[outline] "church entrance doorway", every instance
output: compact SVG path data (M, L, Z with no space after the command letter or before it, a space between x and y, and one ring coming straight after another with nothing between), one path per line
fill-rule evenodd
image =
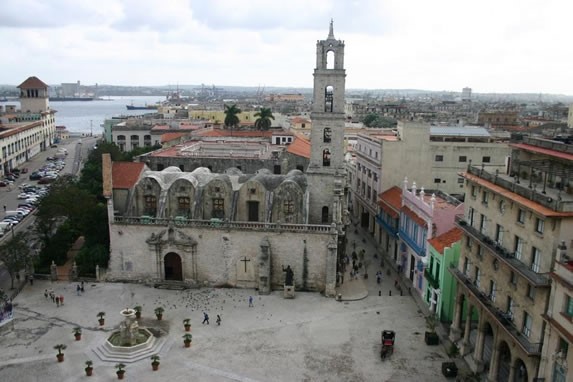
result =
M182 269L182 263L181 258L177 253L169 252L164 258L164 270L165 280L174 280L181 281L183 280Z

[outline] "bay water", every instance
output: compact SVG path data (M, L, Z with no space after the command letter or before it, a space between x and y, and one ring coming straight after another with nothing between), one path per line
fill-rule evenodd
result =
M126 105L142 106L155 104L157 102L164 101L166 97L158 96L123 96L119 97L102 97L102 100L84 101L50 101L50 109L57 111L55 117L57 126L66 126L67 130L73 133L100 135L103 133L103 124L104 120L116 116L125 115L129 116L134 115L140 115L152 112L152 110L127 110ZM19 101L8 101L6 102L0 102L0 105L16 104L19 108Z

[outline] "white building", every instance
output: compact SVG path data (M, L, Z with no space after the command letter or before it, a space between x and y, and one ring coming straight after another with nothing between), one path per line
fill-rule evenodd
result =
M46 150L55 139L55 111L50 110L48 98L48 86L36 77L30 77L19 86L21 110L16 110L14 106L9 105L4 108L0 106L0 145L2 152L0 167L1 174L7 174L40 152Z

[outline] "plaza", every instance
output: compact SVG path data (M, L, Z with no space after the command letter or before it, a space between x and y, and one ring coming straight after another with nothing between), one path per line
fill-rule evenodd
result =
M143 306L140 326L161 328L166 334L160 351L161 363L158 371L152 372L150 358L126 364L125 380L140 381L172 380L223 381L435 381L446 380L441 374L441 363L448 360L442 346L427 346L424 342L425 319L408 292L401 296L394 286L395 274L387 275L388 265L380 269L372 242L358 233L350 232L348 246L357 243L357 249L366 249L369 279L350 280L347 271L340 291L343 301L325 297L318 293L296 292L295 299L284 299L280 291L273 291L270 295L260 296L252 289L207 288L180 290L159 289L139 284L86 282L83 295L76 295L77 282L36 280L33 285L26 285L14 301L15 308L14 319L0 334L0 343L5 350L0 355L0 381L107 381L117 379L115 363L102 361L93 350L119 326L121 319L120 311L128 307ZM396 330L395 353L383 362L380 358L380 336L383 329ZM190 349L183 346L184 318L191 318L193 340ZM50 289L65 296L64 305L60 307L44 297L44 289ZM55 344L67 344L64 363L57 363ZM93 360L93 377L85 377L85 360ZM154 309L160 306L165 308L162 322L156 320ZM81 326L83 334L80 341L74 341L73 330ZM101 311L105 312L105 326L100 327L96 315ZM381 285L377 284L374 275L379 269L384 275ZM210 315L210 324L201 325L204 310ZM254 297L254 307L248 307L249 295ZM222 317L221 327L215 323L217 313Z

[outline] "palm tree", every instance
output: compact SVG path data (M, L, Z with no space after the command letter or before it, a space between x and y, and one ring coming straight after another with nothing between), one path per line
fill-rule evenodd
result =
M275 119L270 108L261 108L260 111L254 114L255 117L258 117L255 122L255 128L259 130L269 130L272 124L271 119L273 120Z
M236 104L232 105L233 106L224 105L225 110L223 111L226 115L224 122L225 127L230 127L230 128L238 126L240 121L237 115L241 113L241 111L237 106Z

